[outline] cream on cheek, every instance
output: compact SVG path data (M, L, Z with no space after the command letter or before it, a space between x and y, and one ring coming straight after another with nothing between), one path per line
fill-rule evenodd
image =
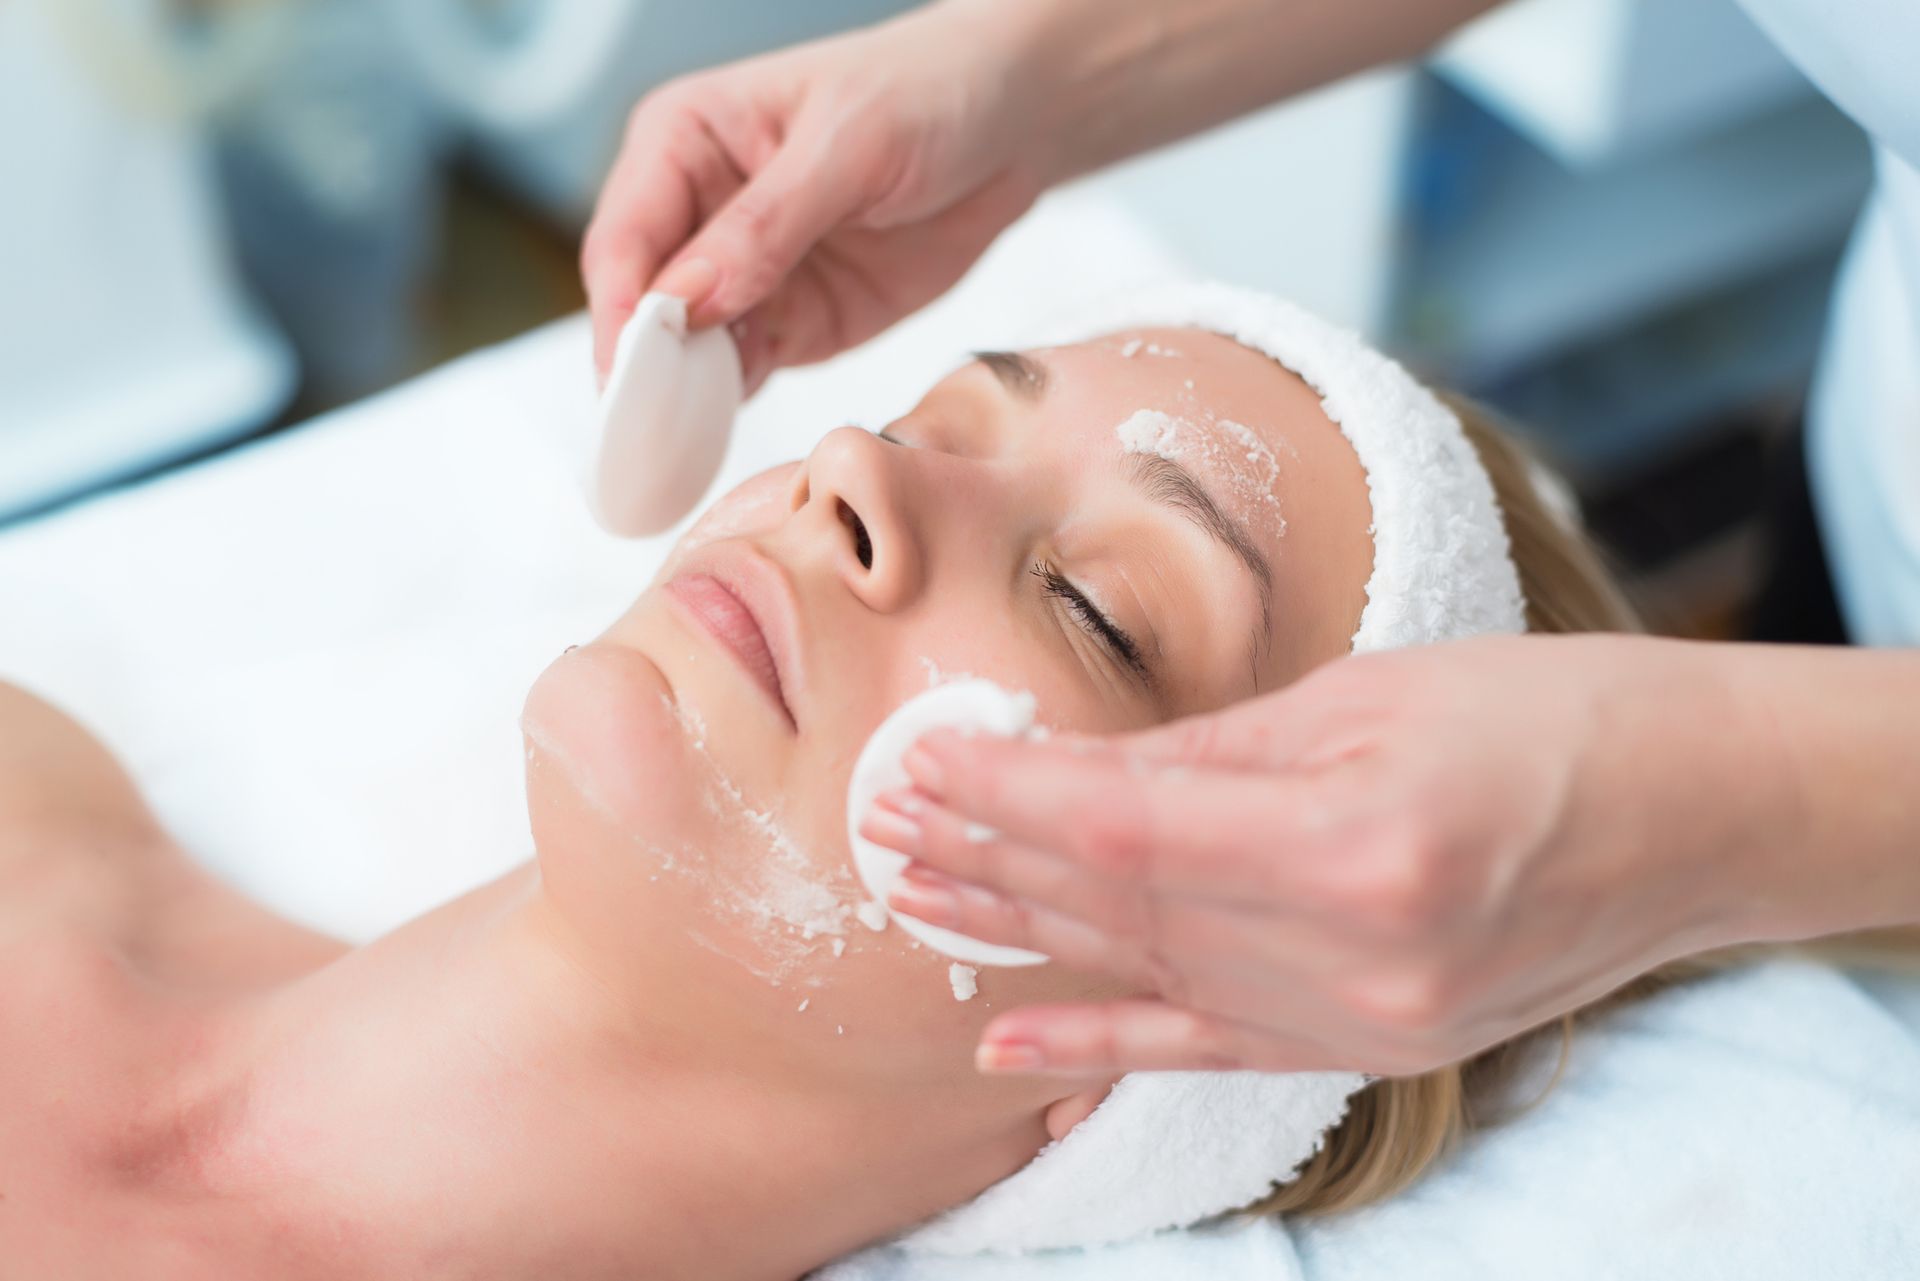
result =
M702 715L670 698L650 663L634 651L598 643L566 653L543 674L521 718L528 754L530 804L547 836L564 844L556 853L570 866L598 858L605 869L594 880L637 930L678 927L688 937L776 987L800 981L817 987L830 962L844 954L857 893L850 875L836 870L841 860L815 857L777 805L758 802L715 757ZM634 902L636 894L654 901L657 912Z
M541 676L522 716L533 802L574 816L565 838L601 849L624 888L602 881L615 896L647 895L658 909L634 908L634 929L673 929L774 987L821 988L850 949L859 889L841 851L816 835L823 827L741 766L754 755L715 749L743 731L729 722L715 738L697 701L705 684L686 675L720 660L691 649L671 683L658 661L682 658L683 637L644 599L594 644L570 649ZM773 528L783 515L791 470L783 467L751 479L711 507L676 546L649 597L684 552L707 543Z
M711 932L690 924L688 932L695 942L733 960L777 987L796 980L807 987L822 987L828 976L828 964L847 953L849 932L859 900L857 884L843 861L808 848L780 798L753 799L710 750L708 729L698 711L661 696L663 710L680 724L699 772L696 784L704 813L712 819L719 841L681 842L679 857L668 857L658 873L689 880L729 929Z
M711 724L696 701L702 681L681 679L709 660L701 651L687 652L671 691L652 658L674 633L649 626L655 615L642 604L614 629L637 649L605 639L562 655L543 677L521 721L529 746L529 786L539 790L538 808L572 814L560 848L575 867L589 847L599 851L604 871L593 874L603 903L591 910L614 914L617 933L675 933L769 986L790 992L788 1011L846 1036L858 1033L873 1007L875 974L891 972L901 977L881 981L913 1004L960 1002L945 959L906 937L865 901L843 842L844 800L829 781L788 794L764 782L764 769L743 769L754 749L726 746L743 728L735 721ZM961 678L960 662L997 671L1017 665L989 633L962 658L906 660L929 685ZM803 743L803 751L834 754L832 735ZM767 528L704 519L695 530ZM820 776L801 768L781 771L786 778ZM564 830L547 822L543 836Z
M857 1033L861 1008L872 963L896 972L908 1003L990 1010L1000 972L958 974L946 959L887 925L886 914L864 897L837 829L821 817L836 806L767 786L727 745L733 724L710 724L695 698L701 682L681 680L677 637L649 629L642 609L626 638L655 653L660 642L674 644L674 696L661 685L643 702L632 697L617 719L653 722L651 749L629 748L615 759L570 729L529 716L525 729L548 765L569 776L572 791L597 812L609 839L637 856L634 876L662 909L647 918L650 929L672 929L772 988L789 991L790 1013L830 1024L838 1036ZM979 675L1041 695L1041 721L1078 729L1101 729L1099 704L1067 687L1009 617L1004 631L983 625L979 603L947 600L950 616L925 633L964 642L923 649L901 633L911 683L893 702L905 701L921 684L930 687ZM757 475L717 502L689 528L659 578L664 582L683 553L712 542L773 531L789 512L793 471L787 466ZM684 655L687 671L710 660L698 651ZM830 751L832 743L803 742L804 751ZM605 706L603 691L575 701ZM842 978L854 986L836 995Z

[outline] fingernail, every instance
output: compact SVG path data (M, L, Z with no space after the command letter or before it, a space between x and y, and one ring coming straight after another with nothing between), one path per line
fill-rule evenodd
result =
M886 792L877 797L875 802L876 806L894 810L907 815L917 818L924 814L931 802L927 795L910 786Z
M941 793L944 780L944 772L940 763L925 746L917 743L902 756L902 765L914 782L927 791L937 795Z
M1045 1055L1039 1047L1028 1043L984 1042L976 1046L975 1065L978 1071L990 1073L1027 1072L1042 1070L1046 1065Z
M693 312L718 283L719 269L709 260L702 256L671 264L659 277L653 287L654 291L670 294L680 298L687 304L689 313Z
M929 924L946 926L954 924L958 918L958 899L953 891L902 877L891 889L888 899L888 907L915 917Z
M919 854L921 846L921 828L909 815L877 806L869 810L860 827L860 834L866 839L911 856Z

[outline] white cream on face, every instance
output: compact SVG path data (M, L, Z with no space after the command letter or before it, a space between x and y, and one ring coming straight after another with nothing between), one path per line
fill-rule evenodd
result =
M1131 338L1122 343L1119 348L1119 353L1123 358L1132 359L1143 352L1151 357L1179 358L1182 354L1179 350L1139 338Z
M700 787L703 807L748 848L738 857L714 858L707 849L686 843L670 849L636 837L636 843L655 863L659 871L695 884L717 914L742 927L745 945L736 937L717 938L690 923L686 931L696 943L732 960L775 986L783 985L802 965L837 958L847 949L844 937L854 916L857 896L852 877L843 870L830 871L809 857L773 808L756 808L708 750L706 725L697 712L661 695L662 706L679 722L693 755L704 767Z
M977 678L974 673L963 670L946 670L931 656L922 655L917 659L926 674L927 688L931 689L941 685L969 681Z
M1241 423L1219 416L1198 401L1189 378L1178 395L1179 413L1153 408L1140 408L1114 426L1114 436L1124 454L1151 455L1179 463L1213 484L1220 497L1229 503L1243 519L1260 521L1275 539L1285 534L1286 524L1275 490L1281 476L1281 463L1274 449L1255 431Z
M1114 430L1123 452L1131 454L1151 454L1170 460L1178 459L1181 452L1179 438L1182 427L1189 427L1184 421L1158 410L1140 409L1117 425Z

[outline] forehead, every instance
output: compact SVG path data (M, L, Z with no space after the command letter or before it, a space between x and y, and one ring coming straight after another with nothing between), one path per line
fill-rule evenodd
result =
M1039 410L1083 456L1149 451L1170 455L1195 474L1227 512L1242 523L1274 568L1275 643L1269 675L1283 680L1347 651L1359 619L1372 562L1371 515L1364 472L1349 442L1324 413L1317 393L1273 359L1220 335L1193 329L1140 329L1123 331L1071 346L1034 351L1050 372L1049 385Z

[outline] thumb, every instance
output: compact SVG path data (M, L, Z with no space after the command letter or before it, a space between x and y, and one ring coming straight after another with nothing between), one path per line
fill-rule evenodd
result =
M697 327L733 322L767 298L820 240L863 208L872 198L853 160L825 143L795 136L782 145L765 167L734 195L676 255L652 287L688 299L691 324Z

